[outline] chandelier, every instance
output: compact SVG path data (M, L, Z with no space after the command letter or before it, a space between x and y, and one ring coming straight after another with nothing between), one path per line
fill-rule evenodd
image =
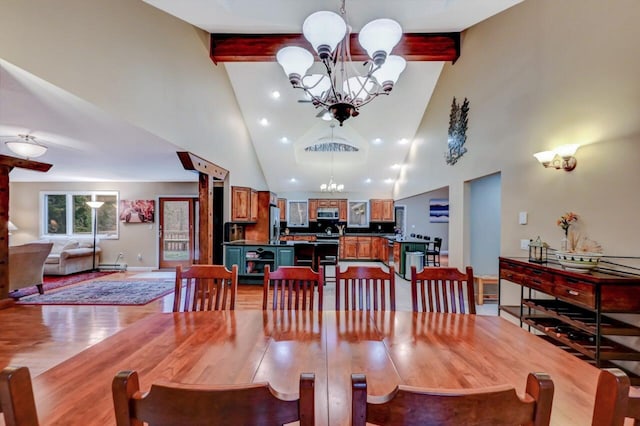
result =
M277 52L276 59L283 68L293 87L304 90L314 107L326 109L342 126L344 121L359 114L359 109L381 94L388 95L406 66L405 58L389 54L402 38L402 28L396 21L389 19L377 19L366 24L358 34L359 43L371 58L359 69L352 63L350 49L350 38L351 29L346 20L345 0L343 0L339 14L329 11L319 11L308 16L304 22L302 30L305 38L312 45L325 69L325 74L306 74L315 61L313 55L307 50L301 47L293 46L284 47Z
M34 136L30 135L19 134L17 139L9 140L5 142L6 147L17 155L28 158L33 158L38 157L46 153L47 147L37 142L36 141Z
M334 182L333 177L333 166L334 152L332 149L331 154L331 174L329 182L321 184L320 187L321 192L326 192L330 193L341 192L344 190L344 185ZM331 141L333 144L334 138L333 134L335 126L334 124L331 124Z

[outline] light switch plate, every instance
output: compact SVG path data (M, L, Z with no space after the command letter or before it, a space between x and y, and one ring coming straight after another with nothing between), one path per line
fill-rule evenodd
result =
M530 240L526 239L521 239L520 242L520 248L523 250L528 250L529 248L529 246Z
M519 215L519 224L524 225L526 225L528 220L528 216L527 212L520 212Z

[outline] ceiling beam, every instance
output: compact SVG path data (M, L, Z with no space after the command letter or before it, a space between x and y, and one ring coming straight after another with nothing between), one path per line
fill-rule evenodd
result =
M225 169L198 156L190 152L177 151L177 154L185 170L193 171L206 174L211 176L215 179L224 180L229 172Z
M313 52L311 45L301 34L215 34L210 34L210 56L214 63L225 62L275 62L277 50L286 46L301 46ZM460 32L450 33L406 33L394 49L393 54L400 55L408 61L449 61L454 62L460 57ZM357 40L357 34L351 34L350 46L352 60L357 61L365 61L370 59Z

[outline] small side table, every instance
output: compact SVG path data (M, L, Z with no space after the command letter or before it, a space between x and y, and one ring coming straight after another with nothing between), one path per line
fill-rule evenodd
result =
M498 285L498 277L491 275L485 275L481 276L475 276L474 280L477 285L477 292L476 305L483 305L484 300L497 300L497 293L490 293L486 294L484 290L484 284L494 285Z

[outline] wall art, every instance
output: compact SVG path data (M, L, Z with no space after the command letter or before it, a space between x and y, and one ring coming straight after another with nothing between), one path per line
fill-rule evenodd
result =
M429 199L429 221L432 223L445 223L449 222L449 199L434 199Z
M455 165L456 163L467 151L464 145L466 141L466 134L468 122L469 101L466 97L461 105L457 104L455 96L452 103L449 123L448 140L448 150L445 154L446 163L450 165Z
M155 200L120 200L119 207L119 220L126 223L153 223L155 214Z

